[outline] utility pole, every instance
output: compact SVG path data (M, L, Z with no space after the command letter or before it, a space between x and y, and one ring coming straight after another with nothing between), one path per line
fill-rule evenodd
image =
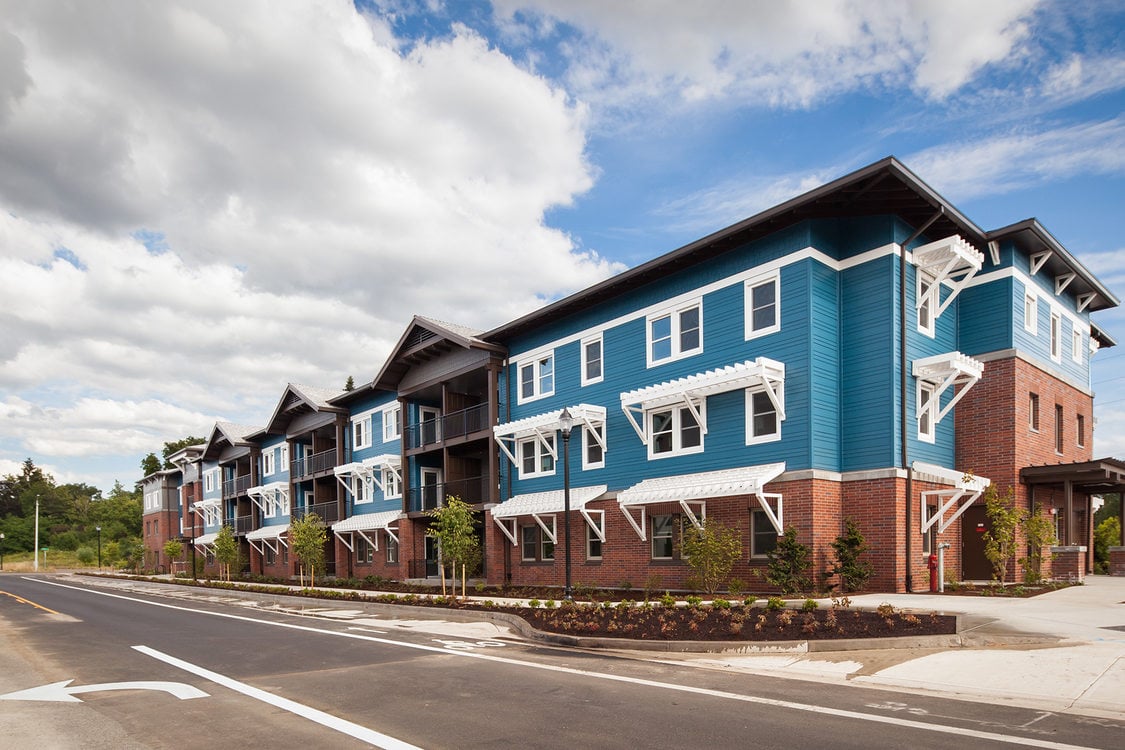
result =
M36 498L35 514L34 531L34 537L35 537L33 550L34 558L33 570L37 572L39 568L39 509L40 497L37 493Z

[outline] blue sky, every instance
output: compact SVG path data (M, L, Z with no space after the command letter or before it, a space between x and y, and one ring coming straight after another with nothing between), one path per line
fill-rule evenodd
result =
M1125 7L1118 2L729 2L496 0L492 2L414 2L407 0L205 3L90 2L72 8L14 0L0 20L0 470L10 472L28 455L64 481L134 482L141 455L187 433L205 434L217 418L253 425L265 420L289 381L327 387L372 377L413 312L488 328L888 155L895 155L985 230L1035 216L1116 294L1125 295L1125 246L1118 229L1125 193ZM1125 457L1125 344L1094 357L1095 454ZM1125 314L1116 309L1095 316L1101 328L1125 343Z

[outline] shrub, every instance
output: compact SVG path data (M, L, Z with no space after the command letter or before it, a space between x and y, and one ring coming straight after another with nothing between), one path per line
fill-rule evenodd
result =
M739 598L745 589L745 583L740 579L736 578L732 578L728 583L727 589L733 598Z
M811 552L809 547L798 542L796 529L790 526L778 540L775 548L768 553L768 561L764 578L784 594L791 594L810 589L811 584L807 574L811 564Z
M873 572L871 562L859 559L862 554L867 551L868 546L863 535L853 519L845 519L845 531L831 543L836 559L835 565L826 572L830 576L838 576L841 589L846 592L856 591L865 587Z
M984 532L985 555L993 568L993 581L1005 582L1009 562L1013 559L1015 554L1016 532L1021 520L1021 511L1015 507L1014 491L1010 486L1004 495L1000 495L994 485L989 485L984 494L986 513L991 527Z
M1119 543L1120 539L1120 520L1116 517L1111 516L1103 520L1096 526L1094 536L1094 552L1095 564L1104 571L1108 572L1109 555L1108 548Z
M729 600L721 598L715 598L712 602L712 608L720 610L729 610L731 607L731 603Z
M714 594L718 589L742 554L741 535L737 529L727 526L712 518L704 519L701 528L686 529L680 544L681 556L691 568L701 588L708 594Z
M76 553L76 557L79 562L84 565L90 565L96 561L96 552L88 547L84 546L77 549Z
M690 608L699 607L702 603L702 597L695 595L689 595L685 597L685 601Z
M784 600L780 597L769 597L767 600L766 609L770 611L777 611L783 609L785 605Z
M528 601L528 608L535 609L539 607L541 603L539 599L533 598Z
M812 612L818 609L819 606L816 600L811 598L807 598L804 602L802 606L802 611L807 612Z
M660 599L660 604L665 607L671 608L676 606L676 599L670 593L666 591L664 595Z

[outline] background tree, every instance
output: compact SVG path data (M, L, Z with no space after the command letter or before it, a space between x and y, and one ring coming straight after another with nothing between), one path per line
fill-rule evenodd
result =
M702 524L702 528L690 527L682 536L680 544L681 557L693 571L692 577L702 590L713 595L726 582L735 563L742 555L741 535L738 529L727 526L712 518L706 518Z
M347 378L344 388L344 392L350 392L355 389L355 385L353 377L350 374Z
M141 467L142 477L146 477L162 469L162 461L157 457L155 453L151 452L141 460Z
M220 577L229 582L231 577L231 567L239 563L239 552L238 543L230 527L224 524L220 529L213 543L214 554L220 565Z
M1099 572L1108 572L1109 562L1109 547L1119 545L1121 530L1120 521L1117 516L1108 516L1096 525L1094 537L1094 549L1095 569Z
M792 594L809 590L812 585L807 573L811 567L811 549L798 541L796 528L790 525L779 539L774 549L768 553L768 560L764 576L766 581L780 589L783 594Z
M853 519L845 519L845 530L831 543L836 559L835 564L826 572L829 577L838 575L841 591L850 592L863 589L871 577L873 570L870 561L859 559L861 555L869 549L862 533Z
M475 570L481 559L480 544L475 529L474 515L470 507L457 496L447 496L445 504L427 513L433 520L426 534L439 541L442 564L442 578L443 596L446 592L444 566L449 565L452 573L454 594L456 596L456 583L457 571ZM466 593L462 584L462 597Z
M170 456L186 447L205 443L207 439L194 436L189 436L179 440L166 442L163 445L162 453L163 459L163 468L168 469L175 468L169 459Z
M990 527L983 534L985 556L993 567L993 580L1002 584L1006 581L1009 564L1014 560L1015 552L1016 533L1022 521L1021 513L1015 506L1013 487L1009 487L1006 493L1001 495L994 485L989 485L984 494L985 508Z
M299 563L299 584L305 586L304 580L307 572L310 586L314 584L316 570L323 569L325 556L324 547L327 540L327 533L323 522L316 513L309 513L300 519L291 523L288 534L290 546Z

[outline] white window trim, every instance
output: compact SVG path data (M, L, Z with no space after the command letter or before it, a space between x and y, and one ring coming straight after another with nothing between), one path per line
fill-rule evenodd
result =
M1032 335L1037 335L1038 303L1038 297L1032 290L1025 290L1024 301L1024 327L1026 331Z
M922 380L917 381L916 408L918 413L917 420L918 430L917 437L919 441L930 443L936 443L936 430L938 410L940 403L937 388L933 383ZM927 415L929 428L928 433L924 428L927 423Z
M646 367L653 367L703 353L704 349L703 301L701 297L646 315ZM665 317L670 317L670 334L671 352L670 356L658 360L653 359L652 344L652 323ZM680 326L680 314L692 309L698 309L698 317L699 321L698 334L699 344L697 348L686 350L680 350L680 337L682 332Z
M269 448L262 452L262 476L270 476L276 473L276 465L275 448Z
M353 450L359 450L372 447L372 423L371 414L352 419Z
M606 543L605 524L605 510L589 510L583 509L582 514L586 522L585 526L586 534L586 547L585 551L587 560L601 560L604 556L604 547ZM592 556L590 553L590 542L595 539L602 544L602 555Z
M605 456L607 452L607 447L605 443L605 422L592 425L584 425L580 427L581 433L582 469L587 470L599 469L605 467ZM602 451L602 460L599 462L588 462L588 450L592 438ZM602 433L599 440L597 436L591 434L592 430L600 428Z
M1072 349L1071 356L1073 361L1080 364L1082 361L1082 332L1076 328L1072 328Z
M647 437L648 459L654 460L701 453L705 451L706 423L706 399L689 399L682 402L659 407L655 407L645 412L645 425ZM672 435L673 445L671 451L659 453L654 452L655 442L653 430L652 419L656 413L671 411L672 415ZM695 419L700 433L700 445L686 448L682 447L682 411L689 411Z
M598 335L584 339L580 343L580 379L581 386L587 386L604 381L605 369L605 354L604 337L599 333ZM599 360L600 364L600 374L592 378L587 378L587 346L595 343L599 344L600 354Z
M747 340L775 333L781 330L781 300L780 271L775 271L771 273L746 280L744 287L744 338ZM771 283L774 285L775 304L775 319L773 325L756 330L753 328L752 289Z
M1056 312L1052 311L1050 321L1050 358L1055 362L1061 362L1061 316Z
M368 475L362 474L354 474L351 478L351 489L354 505L368 504L374 501L373 483Z
M212 469L204 472L204 492L213 492L215 489L216 481L216 476L218 473L218 469Z
M546 436L541 433L517 440L516 445L516 454L518 458L517 467L518 478L522 480L555 475L559 460L557 448L558 442L554 432L548 434L553 438L551 444L547 442ZM536 470L532 472L525 472L523 467L524 447L527 443L535 445ZM550 455L552 459L552 467L550 471L541 470L543 455Z
M401 439L401 426L402 422L401 415L402 411L401 406L396 404L385 408L382 413L382 430L384 443Z
M515 363L517 404L527 403L554 395L556 381L558 376L554 351L552 350L534 357L520 360ZM549 360L551 364L551 380L552 386L550 391L541 391L542 365ZM532 382L534 391L528 396L523 395L523 371L525 367L531 367L533 372Z
M750 513L750 558L757 560L767 559L768 552L757 552L754 545L757 530L755 518L765 517L766 522L770 525L770 529L776 533L776 529L773 525L773 521L770 517L771 511L764 508L751 508Z
M280 463L281 461L280 471L284 473L288 472L289 468L289 447L287 443L280 444Z
M396 499L402 497L402 483L397 470L393 467L387 466L382 471L382 486L384 495L384 499Z
M918 319L918 331L930 338L934 338L936 334L936 317L935 313L940 304L940 286L931 274L919 268L916 275L916 288L917 302L916 307ZM928 322L923 321L923 309L925 309Z
M779 441L782 436L781 432L785 413L784 381L780 381L771 389L764 386L746 389L745 394L746 413L745 436L745 445L752 445ZM753 435L753 396L758 393L766 393L774 407L777 427L776 432L765 435Z

